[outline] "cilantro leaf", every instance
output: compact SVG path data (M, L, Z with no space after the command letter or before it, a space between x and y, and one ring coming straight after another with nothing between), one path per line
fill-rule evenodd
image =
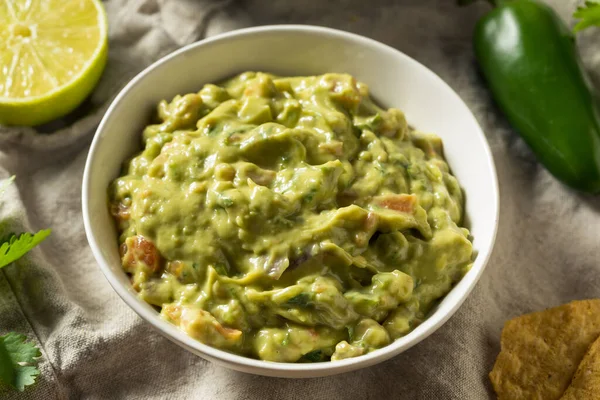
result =
M16 375L14 385L20 392L24 391L25 387L34 384L36 378L40 373L36 366L28 365L20 365L16 370Z
M41 352L34 344L25 342L26 337L12 332L0 337L0 381L5 384L15 387L18 391L23 391L25 387L34 384L36 376L41 372L36 368L37 358L41 357Z
M600 26L600 0L587 0L584 6L580 6L574 14L574 18L579 19L579 21L575 26L573 31L578 32L592 26Z
M1 268L17 260L28 252L48 237L51 232L50 228L45 230L42 230L33 235L30 233L23 233L19 238L15 235L12 236L9 241L5 242L0 245L0 268Z

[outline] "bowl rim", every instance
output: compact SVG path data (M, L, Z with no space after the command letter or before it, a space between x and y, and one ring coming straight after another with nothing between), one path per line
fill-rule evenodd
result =
M492 254L497 234L499 218L499 188L497 174L492 153L484 133L472 112L456 92L434 72L419 62L393 47L361 35L341 30L319 26L291 24L276 24L240 29L216 35L185 46L159 59L140 72L122 88L105 113L96 131L86 160L82 183L82 210L85 230L88 242L95 259L108 282L125 303L142 318L167 338L189 351L215 362L242 371L269 376L292 377L324 376L346 372L373 365L391 358L412 347L431 335L453 316L469 295L479 280ZM316 34L353 42L366 47L373 47L383 52L399 57L421 69L439 84L449 90L456 100L464 106L475 127L484 150L488 168L492 175L494 222L489 243L484 244L476 259L470 272L476 272L469 278L470 282L461 295L446 313L433 313L418 327L405 336L394 341L389 345L365 355L333 362L313 363L284 363L264 361L235 354L212 347L192 338L142 304L140 299L128 288L121 284L104 257L93 233L89 204L89 195L92 178L90 172L95 155L102 142L102 134L113 112L131 89L138 85L155 70L188 52L204 47L247 35L273 34L278 33Z

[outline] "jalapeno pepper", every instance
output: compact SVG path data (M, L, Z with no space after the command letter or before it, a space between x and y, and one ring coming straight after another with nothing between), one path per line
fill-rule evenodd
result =
M497 103L512 125L520 134L533 151L539 160L553 175L566 184L578 190L595 193L600 192L600 107L580 61L573 34L551 8L535 0L496 1L497 6L479 21L474 34L474 49L480 67Z

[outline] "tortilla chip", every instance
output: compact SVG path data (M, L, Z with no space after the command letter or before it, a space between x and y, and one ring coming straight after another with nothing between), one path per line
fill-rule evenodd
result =
M600 399L600 339L597 339L591 346L579 366L569 386L561 398L561 400L583 400Z
M490 374L490 378L499 399L531 399L550 400L559 399L568 386L579 364L590 346L600 335L600 299L577 301L544 311L520 316L505 323L501 338L501 351Z

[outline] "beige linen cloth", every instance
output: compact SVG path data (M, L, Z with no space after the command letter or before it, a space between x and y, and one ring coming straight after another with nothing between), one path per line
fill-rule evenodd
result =
M16 173L16 184L9 187L0 210L0 235L49 227L54 230L47 242L20 261L0 271L0 334L10 331L23 332L42 349L39 381L24 392L0 391L0 398L15 399L338 399L484 399L493 396L487 375L499 350L499 335L505 319L577 299L600 297L600 197L580 195L562 186L534 161L534 157L496 109L478 73L471 48L471 33L477 19L488 9L484 4L459 9L453 0L279 0L275 1L171 0L111 0L106 2L110 24L110 56L107 70L90 100L69 118L44 128L42 133L28 129L0 128L0 179ZM240 27L277 23L304 23L329 26L359 33L393 46L428 66L453 87L476 115L492 147L499 176L501 196L500 224L495 250L481 281L459 311L437 332L412 349L378 366L333 377L303 380L276 379L243 374L211 364L164 339L125 305L110 287L95 262L84 235L80 199L83 168L94 129L112 97L136 73L155 60L181 46L211 35ZM600 30L579 35L578 40L586 65L600 84ZM570 24L570 16L578 3L574 0L551 0L552 4Z

